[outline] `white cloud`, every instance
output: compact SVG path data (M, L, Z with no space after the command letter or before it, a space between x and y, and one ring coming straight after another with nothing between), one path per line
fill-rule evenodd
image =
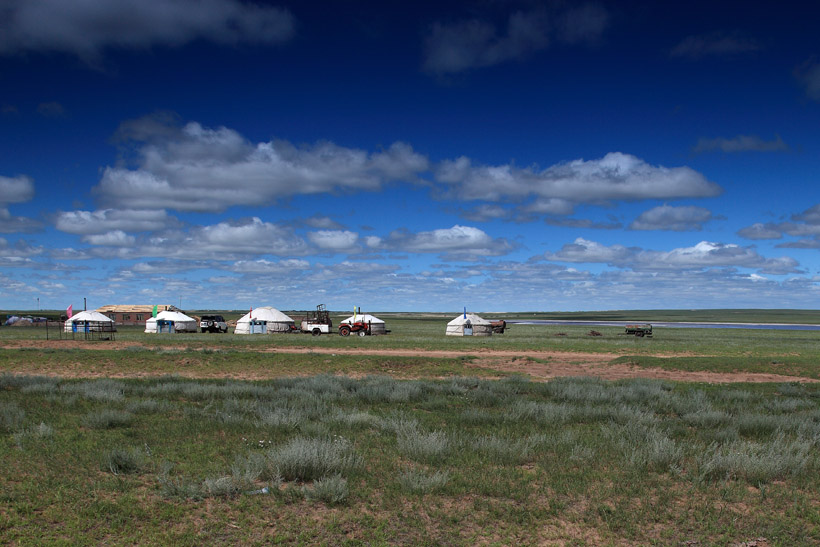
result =
M237 0L108 0L104 2L49 0L5 0L0 21L0 53L9 54L31 51L58 51L72 53L91 63L96 63L103 50L110 48L143 49L153 46L177 46L199 39L225 44L248 43L275 43L289 39L295 33L293 16L285 9Z
M714 139L701 138L693 148L693 153L700 153L714 151L721 151L725 153L732 153L752 151L759 152L767 152L788 151L789 147L782 139L779 135L775 136L774 140L766 141L755 135L740 135L730 139L724 138L712 138Z
M798 214L792 214L790 222L772 223L756 223L738 231L738 235L747 239L755 240L776 239L782 239L784 235L806 238L820 238L820 203ZM803 240L798 242L789 242L778 245L778 247L789 248L818 248L818 241Z
M12 246L5 238L0 238L0 256L5 258L16 257L23 257L23 258L35 256L43 254L44 250L43 247L33 247L26 241L22 239L17 240Z
M0 233L23 233L39 231L42 227L42 224L38 221L26 217L16 216L12 215L7 208L0 207Z
M311 232L307 234L308 239L317 247L322 250L341 252L350 252L356 250L358 239L358 233L344 230L319 230L321 231Z
M738 231L737 234L741 237L752 240L762 240L781 239L783 236L782 230L775 225L770 223L756 223Z
M135 237L127 234L121 230L113 230L105 233L87 235L83 237L83 241L92 245L100 246L123 247L130 247L134 245L136 241Z
M552 40L568 44L592 43L598 40L608 25L609 16L605 9L597 4L586 3L550 13L544 10L512 13L506 21L506 27L501 33L493 23L477 18L445 24L435 22L425 40L425 56L422 68L428 72L441 75L461 72L476 68L486 67L522 58L534 52L547 48Z
M338 222L327 216L316 214L304 220L304 224L312 228L318 229L335 230L339 230L344 229L344 226Z
M615 152L596 160L577 160L552 166L543 170L532 168L521 169L511 165L495 166L473 166L471 160L464 157L441 163L435 174L439 181L447 184L452 195L461 200L518 201L534 197L534 201L525 210L555 214L570 214L574 203L598 204L613 200L636 201L650 199L673 199L717 196L722 190L718 185L707 180L703 175L688 167L673 167L653 166L634 156Z
M398 230L391 233L388 238L382 241L382 247L388 250L399 252L422 253L438 253L451 260L474 260L480 257L499 256L509 253L517 247L504 238L493 238L483 231L477 228L468 226L455 225L450 228L414 233L404 230Z
M711 212L705 208L693 206L684 206L676 207L663 205L644 212L628 227L633 230L657 230L680 231L698 231L702 229L703 224L713 219Z
M55 223L57 229L68 233L85 235L106 233L115 230L131 232L157 231L171 227L179 223L174 218L169 216L164 210L126 210L104 209L95 211L75 211L59 213Z
M408 144L395 143L385 150L371 153L361 150L341 147L329 142L298 148L283 140L252 144L235 131L227 128L209 129L193 122L178 129L155 117L126 123L120 134L139 143L138 167L132 170L122 167L106 167L99 185L94 189L106 207L137 209L173 209L185 211L215 212L237 205L260 206L300 194L312 194L342 191L379 190L388 182L398 180L415 180L417 174L428 169L428 159L416 154Z
M20 175L15 177L10 177L0 176L0 204L17 203L25 202L31 200L34 196L34 181L29 177L24 175Z
M577 238L573 243L565 244L561 250L556 253L545 253L547 260L576 263L604 263L612 265L619 265L624 264L633 258L638 249L618 245L606 246L602 244L582 238Z
M750 247L703 241L692 247L678 248L667 251L644 250L637 248L629 248L619 245L608 246L578 237L573 243L564 245L557 253L545 253L544 257L551 261L578 263L600 263L636 271L693 270L715 268L733 268L738 267L756 269L764 273L775 274L801 273L795 260L789 257L765 258Z
M245 260L237 261L227 269L236 273L253 274L289 274L295 272L307 270L311 267L308 261L300 259L289 259L273 262L263 259L250 261Z

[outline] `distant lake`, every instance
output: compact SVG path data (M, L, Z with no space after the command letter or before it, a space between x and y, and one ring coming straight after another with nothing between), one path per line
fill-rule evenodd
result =
M651 322L654 328L662 327L675 328L695 328L754 329L791 330L801 330L816 331L820 330L820 325L808 324L786 324L740 323L703 323L681 322ZM646 323L639 321L589 321L557 320L520 320L512 319L507 321L508 324L554 325L604 326L618 326L622 327L628 324L635 324Z

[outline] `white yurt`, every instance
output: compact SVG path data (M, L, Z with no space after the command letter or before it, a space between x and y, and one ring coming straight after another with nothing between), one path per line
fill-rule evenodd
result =
M195 319L181 312L168 310L165 310L158 313L156 317L149 318L146 323L145 333L182 333L189 332L194 333L198 331L198 323Z
M386 334L386 326L384 321L370 314L356 314L341 321L341 324L350 324L354 322L362 322L370 324L370 331L372 335L382 334Z
M238 320L234 332L236 334L261 334L290 332L294 326L294 320L285 314L275 308L268 306L253 309Z
M469 313L464 313L455 318L447 324L446 335L457 336L491 336L493 332L491 322L486 320L475 314Z
M114 321L110 318L96 311L83 311L75 314L70 318L65 321L64 332L85 332L100 331L111 332L116 330L114 326Z

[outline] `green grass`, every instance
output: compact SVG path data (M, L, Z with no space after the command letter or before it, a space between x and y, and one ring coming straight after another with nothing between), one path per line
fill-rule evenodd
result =
M586 377L533 383L524 376L470 365L483 350L585 352L612 355L615 363L689 371L778 373L820 379L820 339L815 332L738 329L657 329L652 340L623 336L619 327L595 327L603 336L588 337L589 326L514 326L505 335L479 339L444 337L447 316L422 317L385 316L392 334L378 337L186 335L148 336L136 328L121 329L115 342L132 344L116 351L108 341L91 342L87 349L37 345L46 337L40 328L0 328L0 514L0 536L9 544L69 544L131 543L197 545L217 543L384 544L738 544L762 538L774 546L820 543L820 384L733 384L720 386L640 380L609 382ZM453 350L464 354L454 358L334 354L336 348ZM328 348L329 353L270 353L267 348ZM11 348L20 339L34 347ZM82 374L101 379L62 379Z
M273 542L321 544L534 544L550 542L612 544L735 544L763 537L773 546L820 543L820 511L816 494L820 486L820 385L772 384L723 386L695 385L643 380L611 382L587 379L564 379L544 384L513 378L497 380L458 377L444 380L406 380L319 375L257 382L230 380L191 380L175 377L117 380L67 380L1 376L0 395L11 418L0 434L0 535L11 544L192 544ZM95 427L87 417L119 413L130 416L112 427ZM297 412L300 419L285 427L263 419L273 412ZM119 398L97 397L117 387Z

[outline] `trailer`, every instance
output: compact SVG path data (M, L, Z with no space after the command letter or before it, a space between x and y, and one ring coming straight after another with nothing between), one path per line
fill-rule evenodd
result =
M625 330L624 334L631 335L638 337L652 337L653 333L651 324L630 324L625 326Z
M314 336L318 336L322 334L330 334L332 327L332 322L324 304L317 305L316 311L306 312L304 317L300 323L300 331L304 333L309 333Z

